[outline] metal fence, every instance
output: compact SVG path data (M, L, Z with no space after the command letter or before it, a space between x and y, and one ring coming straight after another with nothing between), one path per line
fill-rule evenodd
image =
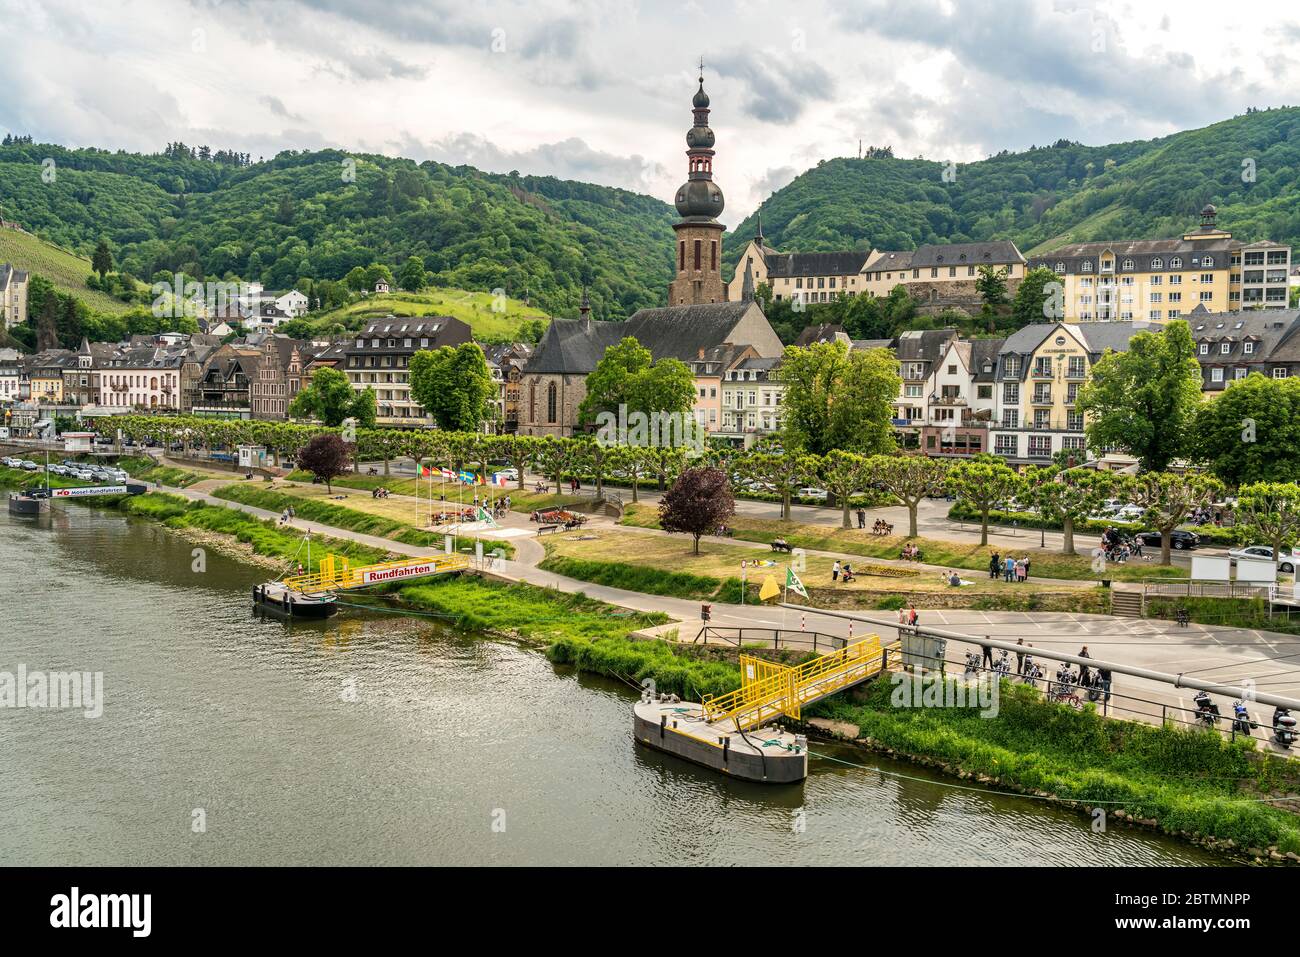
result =
M847 646L848 639L823 633L788 629L744 627L734 628L722 628L705 625L696 636L693 643L710 642L731 644L738 648L809 650L819 653L837 651Z

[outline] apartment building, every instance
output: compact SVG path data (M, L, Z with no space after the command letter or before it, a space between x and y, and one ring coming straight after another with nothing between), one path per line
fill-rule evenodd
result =
M933 367L929 380L931 387L920 433L920 447L926 454L941 457L970 456L990 451L988 432L997 408L995 390L998 359L1004 339L964 340L953 338L947 341L944 351Z
M1219 314L1198 312L1188 317L1191 334L1196 344L1197 356L1203 375L1202 390L1208 393L1219 393L1233 382L1256 372L1279 380L1300 374L1300 309L1264 310L1253 309Z
M958 337L955 329L948 328L939 330L907 331L902 333L889 343L899 361L902 383L899 396L895 403L894 427L905 445L915 445L928 419L929 397L936 393L935 370L940 360L948 353L950 344Z
M982 302L976 285L981 267L987 266L1002 271L1006 277L1008 291L1013 294L1024 276L1027 260L1012 241L990 241L963 244L924 245L911 252L901 251L874 252L863 269L864 289L873 296L886 296L898 285L904 286L912 297L922 304L964 306Z
M472 330L466 322L450 317L401 318L390 316L370 323L350 341L343 351L342 368L354 390L359 392L372 387L376 392L378 427L414 428L435 426L434 419L411 397L409 366L411 357L418 351L458 346L472 341Z
M27 321L27 305L29 273L18 269L9 264L0 264L0 328L6 331Z
M1217 210L1211 204L1202 209L1200 227L1176 239L1081 243L1068 245L1030 259L1029 268L1050 268L1063 284L1065 321L1074 322L1117 320L1162 322L1186 317L1199 307L1214 313L1257 308L1287 308L1292 255L1288 246L1266 241L1243 243L1216 225Z
M752 356L744 359L726 373L722 381L720 435L748 448L760 434L775 432L780 428L784 390L777 371L781 358Z

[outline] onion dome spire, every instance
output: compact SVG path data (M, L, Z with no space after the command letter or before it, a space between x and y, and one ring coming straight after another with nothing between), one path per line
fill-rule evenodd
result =
M687 132L688 181L678 189L675 200L677 211L684 219L698 221L714 221L724 208L724 198L721 190L712 180L712 164L714 152L715 135L709 126L710 100L704 88L703 65L702 59L700 65L699 87L692 99L693 125Z

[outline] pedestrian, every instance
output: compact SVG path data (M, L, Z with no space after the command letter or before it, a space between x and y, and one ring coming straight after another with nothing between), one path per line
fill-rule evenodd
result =
M1023 559L1024 567L1024 580L1028 581L1030 572L1030 558L1027 554Z
M919 621L919 615L913 603L909 605L908 624L914 629L918 627Z
M1015 560L1013 563L1013 570L1014 580L1021 583L1024 579L1024 569L1023 560Z
M841 568L840 563L837 559L833 564L832 569L832 580L834 584L838 580Z
M1020 651L1016 651L1017 669L1017 674L1019 675L1023 674L1025 653ZM1017 647L1024 647L1024 639L1022 637L1017 639Z
M865 529L866 514L864 509L860 508L857 511L858 529Z
M1011 556L1007 556L1004 561L1004 580L1009 583L1015 580L1016 566L1015 560Z
M1098 668L1098 683L1103 695L1103 703L1108 703L1111 696L1112 674L1110 670L1105 668Z
M993 664L992 649L990 645L986 644L981 644L982 650L982 664L987 665L991 671Z
M1080 665L1080 677L1079 681L1081 686L1088 682L1090 675L1090 669L1085 665ZM1087 646L1083 646L1079 652L1078 657L1085 658L1090 658Z
M989 565L989 575L990 579L995 580L999 577L999 573L1002 567L1002 563L999 554L995 552L991 557Z
M900 606L898 613L898 624L904 627L908 625L909 622L908 609Z

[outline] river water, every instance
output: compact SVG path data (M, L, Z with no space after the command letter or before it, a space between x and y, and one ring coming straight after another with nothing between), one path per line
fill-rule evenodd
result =
M103 716L53 709L0 708L0 864L775 864L1206 864L1220 859L1161 837L1114 828L1097 835L1084 817L1025 799L956 788L954 782L847 747L820 747L865 769L814 758L805 784L781 789L736 783L634 745L631 736L631 688L554 667L538 651L447 632L425 620L347 610L327 623L290 625L252 615L249 589L268 574L210 552L203 573L192 571L192 543L159 526L91 508L58 504L40 520L0 518L0 669L104 672Z

